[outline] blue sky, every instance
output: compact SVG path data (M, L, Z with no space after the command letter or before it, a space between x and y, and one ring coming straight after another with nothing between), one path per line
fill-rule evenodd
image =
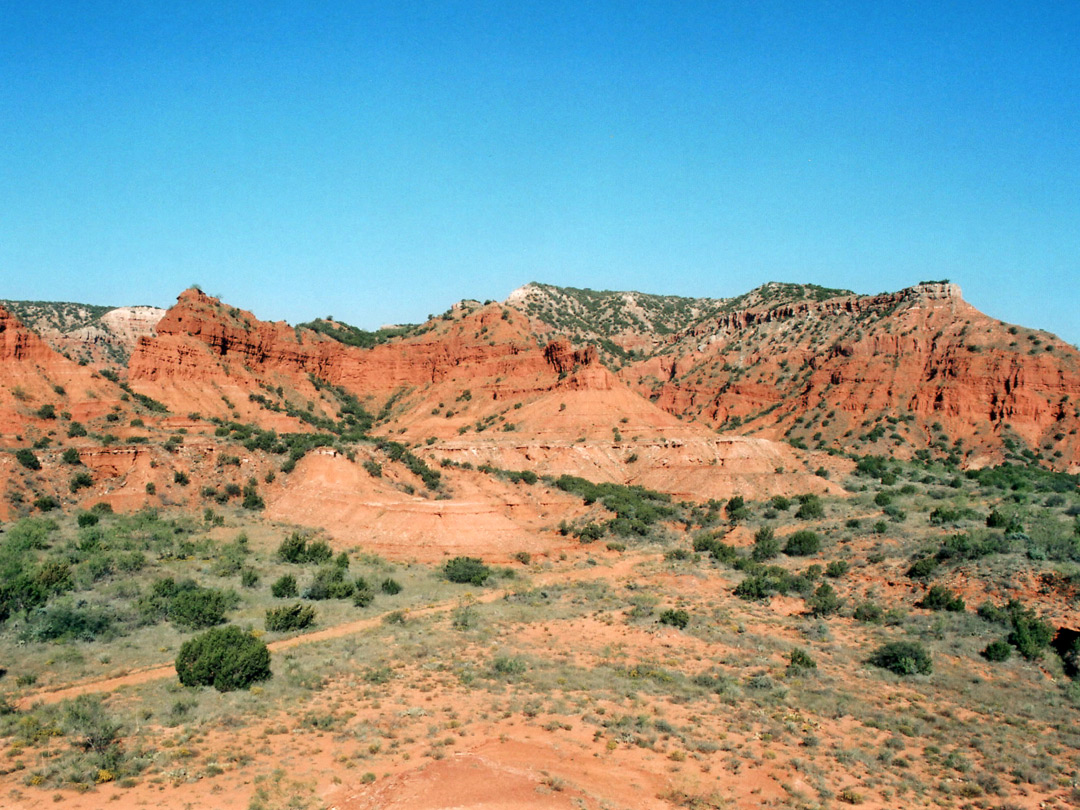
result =
M464 297L499 299L529 280L581 287L717 297L739 294L769 280L802 281L872 293L946 277L962 285L968 300L994 317L1055 332L1080 343L1080 3L609 2L188 3L0 2L0 298L167 305L192 282L265 319L303 320L329 315L363 326L420 320Z

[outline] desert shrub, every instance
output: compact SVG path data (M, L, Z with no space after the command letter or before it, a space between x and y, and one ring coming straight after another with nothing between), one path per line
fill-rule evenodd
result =
M829 583L822 583L806 601L809 612L816 617L824 617L838 612L842 605L842 601L837 594L834 588Z
M189 476L184 472L180 470L176 470L173 477L174 483L175 483L181 486L187 486L190 482Z
M241 586L247 588L253 588L258 585L260 578L258 572L252 568L244 568L241 572Z
M987 645L981 654L986 660L993 662L1000 662L1008 660L1012 654L1013 648L1011 644L1004 640L996 640Z
M750 555L754 561L761 562L776 557L780 552L781 548L781 544L778 538L776 538L772 528L765 526L756 531L754 545Z
M326 540L320 539L311 541L307 546L306 555L306 562L317 564L325 563L331 560L333 556L332 549Z
M21 635L23 641L36 642L60 640L71 641L93 641L99 637L111 635L114 629L115 614L105 607L79 606L67 601L34 611Z
M844 560L834 560L827 564L825 571L826 576L833 578L839 578L845 575L848 571L850 566L848 562Z
M359 578L356 582L354 587L353 600L354 605L358 607L366 607L374 601L375 594L371 587L363 578Z
M15 458L24 468L32 470L40 470L41 466L40 462L35 453L31 450L27 448L21 448L15 452Z
M907 516L906 512L895 505L891 504L883 508L883 513L893 521L898 523L906 521Z
M444 564L443 573L448 580L455 583L482 585L494 572L478 558L460 556L452 559Z
M113 720L106 714L102 700L99 696L81 695L66 703L62 717L61 726L64 732L73 736L78 747L100 756L114 748L119 739L121 725ZM106 760L98 760L100 765L111 764Z
M93 479L90 473L84 471L76 474L70 479L69 488L72 493L76 493L81 489L93 486Z
M33 502L33 506L40 511L45 512L52 511L60 507L60 503L54 496L42 496L37 498Z
M526 672L528 667L525 661L521 658L509 656L498 656L493 659L492 668L495 674L507 678L512 679L517 677Z
M735 565L740 558L735 548L724 543L720 539L709 533L696 536L693 542L693 551L709 553L714 559L727 565Z
M384 593L390 595L395 595L401 592L402 586L397 581L392 578L385 578L380 585L380 590Z
M1031 609L1021 609L1013 612L1011 617L1012 629L1006 640L1015 647L1027 660L1035 660L1041 657L1042 651L1050 645L1054 635L1054 631L1051 625L1038 619Z
M240 533L233 542L222 545L219 550L217 558L212 566L213 573L222 577L235 575L241 571L246 557L250 552L246 533Z
M899 675L928 674L932 673L932 661L929 651L917 642L898 641L887 643L881 646L874 652L869 660L871 664L888 670Z
M955 560L969 560L978 559L995 554L1003 554L1011 552L1016 544L1015 538L1007 534L1003 535L995 533L978 532L954 534L945 539L935 555L939 561L944 562Z
M725 508L729 519L732 523L736 523L745 520L750 514L743 497L738 494L729 500Z
M314 540L310 542L300 534L294 532L279 545L277 552L279 559L284 562L297 564L310 563L320 564L329 561L333 556L332 550L325 540Z
M74 466L80 464L81 459L78 450L69 447L63 451L62 458L63 463Z
M804 673L817 668L817 664L810 654L801 648L796 647L791 650L789 654L789 663L786 670L789 675L795 675Z
M938 561L933 557L920 557L914 561L907 571L907 576L914 579L926 579L932 576L935 572L938 566Z
M771 507L779 511L785 511L790 508L791 502L788 498L782 495L775 495L770 501Z
M766 599L774 592L767 577L763 575L757 574L747 577L737 585L733 592L739 598L749 601Z
M212 686L221 692L247 688L255 682L267 679L271 676L269 651L265 643L234 625L221 628L214 628L184 643L176 660L176 669L180 682L186 686Z
M267 631L281 632L300 629L310 626L314 622L316 614L313 606L296 603L276 608L270 608L266 610L265 625Z
M918 604L918 606L934 611L943 610L953 612L963 612L966 606L964 600L943 585L933 585Z
M286 574L278 578L271 586L271 592L274 597L279 598L290 598L298 596L298 587L296 577L290 574Z
M243 508L254 511L262 511L265 507L265 502L262 497L258 494L257 488L257 484L254 478L251 477L243 489L243 499L242 504Z
M814 494L806 494L798 496L798 500L801 504L795 514L796 518L804 520L819 519L824 517L824 506L819 496Z
M190 579L177 582L171 578L161 578L152 583L150 591L138 600L137 609L142 620L150 624L165 617L179 627L187 629L203 629L223 622L227 611L239 604L239 597L233 590L226 591L200 586Z
M977 612L980 617L990 622L1010 626L1010 632L1005 640L1018 650L1028 660L1038 659L1045 648L1049 646L1054 637L1054 630L1052 626L1038 618L1034 610L1025 606L1019 600L1013 599L1002 607L986 601L980 605Z
M88 436L88 433L84 425L76 421L70 423L67 433L69 438L76 438Z
M672 626L682 630L688 625L690 617L687 611L680 609L670 609L662 612L659 617L659 622L662 624Z
M209 588L198 587L179 591L169 604L168 617L175 625L188 629L204 629L224 622L227 610L235 607L239 600L235 592Z
M790 556L806 556L814 554L820 551L821 545L820 537L815 532L808 530L801 530L790 535L783 549L784 553Z
M858 604L853 613L853 617L858 621L869 623L878 623L882 621L884 612L881 606L873 602L869 601Z
M77 524L80 528L92 526L96 525L99 521L99 515L93 512L80 512L77 517Z
M301 563L306 561L307 541L303 536L297 533L293 533L283 540L279 546L277 552L277 556L282 562L293 563Z
M351 580L347 579L345 570L335 565L330 565L318 569L313 580L303 591L303 597L311 600L344 599L352 597L355 590L355 585Z

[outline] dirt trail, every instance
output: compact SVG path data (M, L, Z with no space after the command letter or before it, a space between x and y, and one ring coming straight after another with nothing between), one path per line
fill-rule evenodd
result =
M24 710L37 703L54 703L84 694L110 692L123 687L132 686L175 676L175 664L170 663L134 670L122 675L74 684L54 689L39 691L17 699L17 709ZM659 559L658 555L625 555L610 565L600 565L568 571L550 572L532 577L527 583L533 587L585 581L629 575L637 564L650 560ZM340 638L380 626L387 615L398 611L388 611L379 615L344 623L313 632L271 642L266 646L274 653L301 645ZM461 604L458 598L407 610L410 617L422 617L450 611ZM510 588L500 588L475 595L474 602L489 603L506 597L514 591Z

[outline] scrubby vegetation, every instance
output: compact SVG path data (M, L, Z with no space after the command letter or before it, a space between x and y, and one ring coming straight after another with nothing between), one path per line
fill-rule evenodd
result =
M245 633L237 627L230 626L223 628L215 628L184 643L176 660L176 671L180 682L186 686L212 686L220 692L244 689L271 676L269 651L266 645L250 633Z

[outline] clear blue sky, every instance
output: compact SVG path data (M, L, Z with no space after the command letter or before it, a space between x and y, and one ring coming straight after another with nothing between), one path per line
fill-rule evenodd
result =
M168 306L192 282L263 318L296 322L329 314L364 327L421 319L465 297L500 299L526 281L697 296L731 296L770 280L802 281L872 293L945 277L962 284L967 299L992 316L1080 338L1080 2L551 2L243 3L239 2L0 2L0 297Z

